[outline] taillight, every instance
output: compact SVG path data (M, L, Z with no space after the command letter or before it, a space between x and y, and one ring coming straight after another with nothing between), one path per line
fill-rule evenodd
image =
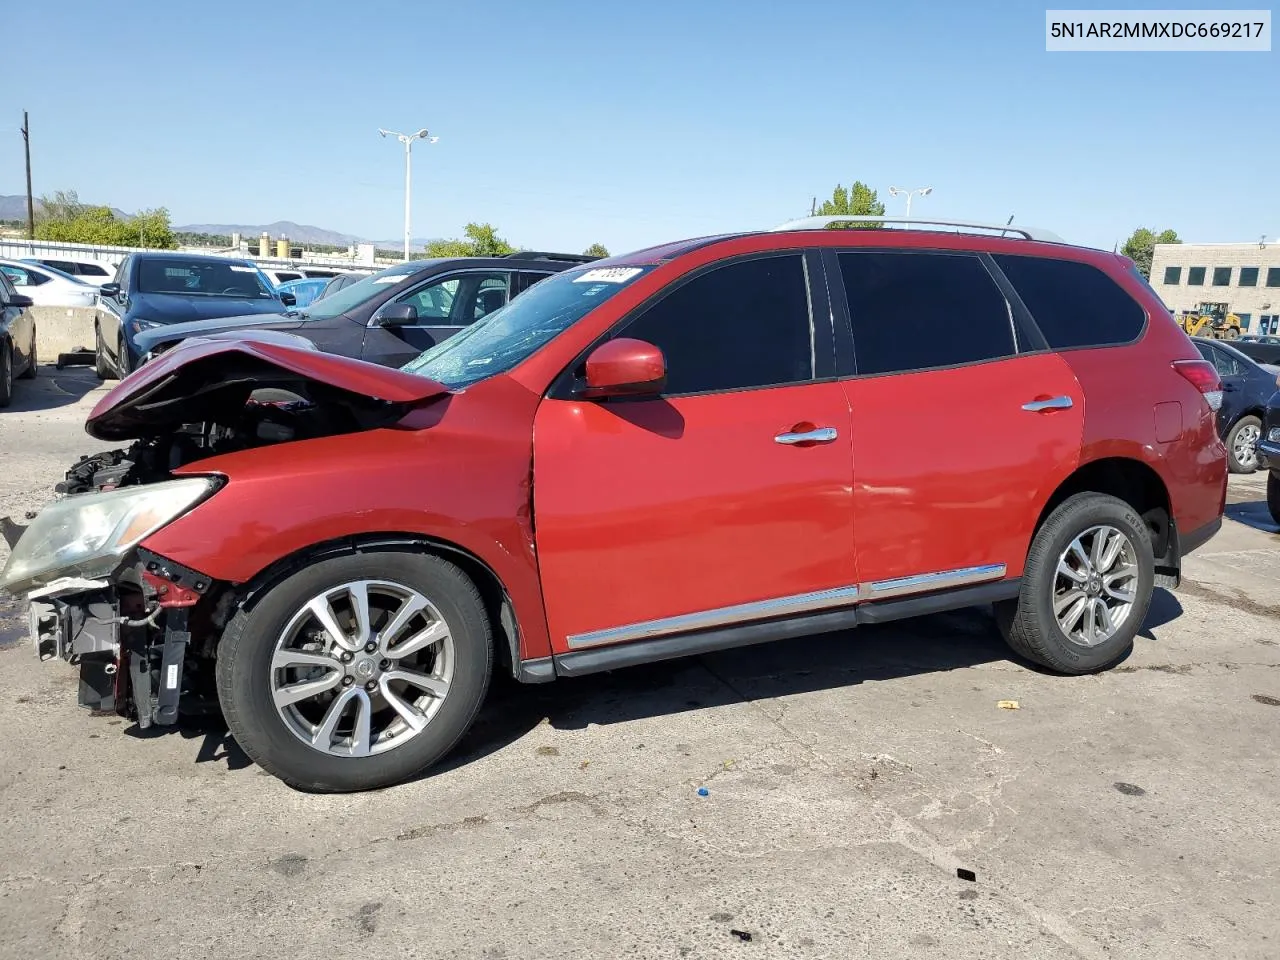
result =
M1223 400L1222 383L1216 370L1212 364L1204 360L1178 360L1173 362L1173 367L1203 395L1211 410L1216 412L1221 408Z

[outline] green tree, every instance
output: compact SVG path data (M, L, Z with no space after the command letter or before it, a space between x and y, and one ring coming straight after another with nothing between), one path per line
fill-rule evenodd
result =
M471 222L464 229L465 239L454 239L434 241L426 245L425 257L464 257L501 256L515 252L515 248L498 235L494 226L487 223L482 224Z
M603 258L611 256L608 250L603 244L598 243L593 243L584 251L584 255Z
M1174 230L1166 229L1157 234L1148 228L1141 227L1136 229L1122 247L1121 252L1134 262L1144 278L1150 279L1150 274L1155 244L1176 244L1182 242Z
M41 215L37 218L36 239L104 245L173 249L177 245L171 229L168 211L164 208L143 211L127 219L119 219L109 207L85 205L79 201L75 191L58 191L53 196L40 198Z
M833 192L832 199L824 202L817 210L818 215L826 216L839 215L885 216L885 204L878 199L877 192L860 181L855 181L847 191L842 185L838 185ZM859 224L859 228L879 228L882 224L874 223Z

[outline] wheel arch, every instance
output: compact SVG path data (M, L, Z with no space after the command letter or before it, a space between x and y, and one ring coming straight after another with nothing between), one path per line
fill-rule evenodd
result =
M513 602L506 586L491 565L473 552L455 543L439 538L416 533L390 531L366 533L310 544L276 560L246 583L229 588L237 595L236 608L249 610L276 585L312 563L334 557L377 552L418 552L436 555L448 560L460 568L479 590L495 639L495 653L501 665L514 677L520 677L520 632Z
M1144 460L1123 456L1105 456L1081 464L1058 485L1044 505L1036 522L1035 530L1039 530L1050 514L1068 498L1079 493L1092 492L1113 496L1129 504L1142 518L1151 536L1158 585L1167 585L1163 578L1178 579L1180 572L1180 549L1168 486L1157 470Z

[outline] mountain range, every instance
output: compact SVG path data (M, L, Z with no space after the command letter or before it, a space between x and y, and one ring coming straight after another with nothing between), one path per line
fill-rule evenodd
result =
M16 220L25 221L27 215L26 196L22 195L0 195L0 220ZM130 219L131 215L117 208L111 207L113 214L120 219ZM34 203L35 211L39 213L42 206L37 198Z

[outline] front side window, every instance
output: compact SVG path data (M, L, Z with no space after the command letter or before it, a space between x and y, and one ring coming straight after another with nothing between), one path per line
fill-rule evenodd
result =
M1229 286L1232 271L1230 267L1215 267L1213 271L1212 281L1212 285L1217 286Z
M1244 287L1256 287L1259 275L1259 268L1255 267L1241 267L1239 277L1239 286Z
M20 267L6 264L0 266L0 271L4 272L15 287L34 287L39 286L50 281L50 276Z
M716 267L683 283L629 323L619 335L652 343L663 352L667 369L666 395L679 395L754 388L802 382L813 378L813 333L804 264L800 253L751 259Z
M1199 286L1204 285L1206 271L1206 267L1190 267L1188 270L1188 286Z
M1114 345L1131 342L1138 337L1145 323L1145 311L1119 285L1102 271L1086 263L1013 255L995 255L993 259L1015 288L1051 349Z
M1010 306L984 266L975 256L938 253L853 251L838 254L853 331L856 368L859 375L895 373L980 362L1010 356L1016 352Z
M461 281L458 277L430 284L401 298L397 302L408 303L416 308L419 321L424 322L448 320Z
M399 298L397 302L413 305L417 312L419 324L429 326L460 326L469 324L506 305L508 284L506 273L467 273L429 283Z
M1170 266L1165 268L1163 284L1168 285L1179 285L1181 278L1181 267L1175 266Z
M459 389L512 369L582 318L590 311L614 296L652 268L646 266L600 268L565 271L537 285L453 337L448 338L402 367L403 371L430 378L452 389Z
M147 257L138 261L136 268L138 274L137 289L143 293L168 294L183 296L228 297L251 299L273 299L276 295L263 274L255 267L233 261L224 262Z

